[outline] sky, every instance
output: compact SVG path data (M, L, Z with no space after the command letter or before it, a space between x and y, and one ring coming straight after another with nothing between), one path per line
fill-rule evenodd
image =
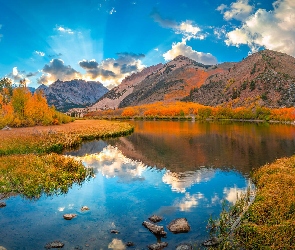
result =
M117 85L127 76L139 71L146 67L160 63L165 63L182 54L201 63L213 65L224 62L236 62L259 50L268 49L279 51L295 56L295 0L184 0L180 1L164 0L34 0L0 0L0 78L10 77L17 85L21 79L26 79L28 86L37 87L41 84L48 85L59 79L64 81L75 79L79 79L100 81L109 89Z

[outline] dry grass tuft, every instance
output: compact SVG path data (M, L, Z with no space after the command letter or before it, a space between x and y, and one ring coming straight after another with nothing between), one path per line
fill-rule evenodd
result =
M239 243L248 249L293 249L295 241L295 156L292 157L280 159L271 164L267 164L256 171L253 176L255 182L257 187L257 194L254 202L245 215L243 219L241 227L238 230L236 235Z

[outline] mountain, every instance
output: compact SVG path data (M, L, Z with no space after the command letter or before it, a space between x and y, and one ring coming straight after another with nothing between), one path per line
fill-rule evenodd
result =
M264 50L251 55L237 63L231 68L224 72L209 76L202 86L193 90L184 100L196 102L206 105L214 106L224 104L229 104L233 107L244 106L249 107L257 105L274 108L295 106L295 58L286 54L269 50Z
M160 101L166 101L168 102L182 99L188 95L192 89L201 86L210 75L226 71L233 65L231 64L225 64L221 67L208 65L204 65L186 57L182 56L177 56L175 59L165 64L157 64L159 65L149 67L138 73L132 75L123 80L121 84L111 90L105 95L94 105L90 108L91 112L99 109L124 107L145 104Z
M57 110L64 112L72 108L86 107L94 103L109 90L103 86L100 82L80 80L75 79L70 81L62 81L58 80L50 85L49 86L41 85L37 88L37 91L42 91L46 97L49 105L54 105Z
M135 86L152 73L163 66L162 64L158 64L158 65L148 67L142 70L141 72L135 73L125 78L120 85L117 86L112 89L104 95L92 106L89 109L93 111L101 109L109 109L118 108L121 101L127 96L133 92Z

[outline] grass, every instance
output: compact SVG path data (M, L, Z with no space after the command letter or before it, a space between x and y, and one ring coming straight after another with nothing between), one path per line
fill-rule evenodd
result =
M91 120L78 120L72 123L48 127L41 126L26 128L17 128L9 130L0 131L0 193L6 194L12 192L18 193L28 198L38 198L44 193L49 195L67 192L69 187L74 183L80 184L86 177L92 174L87 172L82 163L65 156L56 154L61 152L65 149L73 148L77 146L84 140L103 138L127 135L133 131L133 127L129 123Z
M245 204L248 203L249 197L246 193L233 207L228 210L223 209L219 219L215 220L209 219L208 228L216 234L212 235L223 239L217 247L212 249L294 249L295 239L295 156L279 159L272 163L265 165L254 172L252 177L256 187L256 194L254 202L245 210ZM230 228L232 224L232 219L238 214L242 214L240 224L231 232Z
M279 159L272 164L268 164L259 169L254 173L253 178L257 187L257 192L255 200L244 216L241 226L236 233L236 237L239 242L248 249L293 249L295 242L295 156Z

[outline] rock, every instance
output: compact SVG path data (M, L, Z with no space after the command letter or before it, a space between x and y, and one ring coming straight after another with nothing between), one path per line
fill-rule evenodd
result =
M2 130L11 130L11 128L7 126L6 125L3 129L2 127Z
M201 244L206 247L215 246L219 244L222 240L222 239L215 237L210 238L212 239L207 240Z
M64 245L65 244L59 241L54 241L50 243L47 243L45 246L45 248L49 249L52 248L63 248Z
M126 245L128 247L134 246L134 243L132 242L127 242Z
M181 244L176 247L176 250L193 250L193 249L192 245L184 243L185 244Z
M119 234L120 232L117 230L111 230L111 233L115 234Z
M162 250L163 248L168 246L168 243L166 242L160 242L162 243L151 244L153 245L148 245L148 248L151 250Z
M7 250L5 247L1 246L0 245L0 250Z
M162 221L163 218L159 216L155 215L153 215L147 219L149 219L149 220L155 223Z
M173 220L168 226L168 228L171 232L175 234L180 233L186 233L190 231L190 227L186 218L180 218Z
M64 214L63 217L65 220L70 220L76 217L78 215L74 214Z
M90 210L87 206L82 206L81 211L85 211Z
M4 202L0 202L0 208L6 207L6 203Z
M163 226L159 226L147 221L145 221L141 224L148 229L149 229L149 231L158 236L165 237L167 233L164 231L164 227Z

